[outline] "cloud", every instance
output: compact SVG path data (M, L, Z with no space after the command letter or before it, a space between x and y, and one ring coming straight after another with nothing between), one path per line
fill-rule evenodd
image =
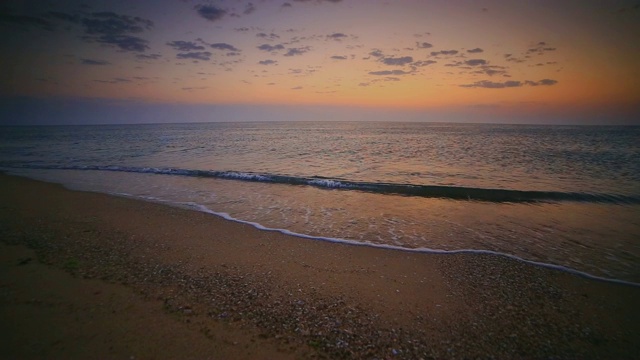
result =
M284 54L284 56L292 56L301 55L309 51L310 51L310 47L300 47L298 48L289 48L287 52L287 53Z
M154 24L151 20L147 20L139 17L133 17L124 15L120 15L113 12L95 12L91 14L92 18L82 18L82 24L85 29L85 33L91 35L120 35L130 33L139 33L152 28Z
M210 60L210 58L212 54L213 53L205 51L203 52L197 52L179 53L175 56L178 58L181 59L190 59L206 61Z
M285 48L282 44L273 45L267 44L263 44L257 47L260 50L271 52L274 51L286 49Z
M413 58L409 56L403 56L405 57L393 58L394 57L382 58L380 61L386 65L395 66L403 66L405 65L413 62Z
M371 83L366 83L362 82L364 83L359 83L358 86L365 87L369 86L370 84Z
M300 90L304 88L301 86L297 86L290 89L295 90Z
M397 75L395 76L404 75L410 74L410 72L406 72L402 70L386 70L382 71L376 71L370 72L367 74L373 75L382 76Z
M299 2L304 3L309 2L324 3L322 2L338 3L342 1L343 0L292 0L295 2Z
M525 84L531 86L550 86L554 85L558 83L558 81L550 79L544 79L537 82L527 80L526 82L525 80Z
M292 5L290 3L286 2L282 4L281 7L284 8L288 7L292 7Z
M276 60L272 60L268 59L268 60L259 61L258 63L261 65L273 65L277 64L277 62Z
M473 48L475 49L470 49L466 51L469 53L482 53L483 51L483 49L479 48Z
M273 40L281 38L280 37L280 36L274 33L267 34L263 32L259 32L261 33L256 34L257 37L269 40Z
M195 7L198 14L205 19L213 22L222 19L227 13L227 11L212 5L199 5Z
M443 51L431 52L430 54L431 56L446 55L454 55L458 54L458 51L456 50L441 50Z
M470 60L465 60L464 63L469 66L487 65L487 61L483 59L468 59Z
M138 54L137 53L136 58L144 60L154 60L158 59L163 55L159 54Z
M81 59L81 64L86 65L109 65L110 63L106 61L101 60L83 59L85 58Z
M517 87L528 86L550 86L559 83L555 80L549 79L544 79L537 82L533 81L527 80L523 82L519 81L494 82L486 80L480 81L470 84L465 84L459 85L460 87L471 88L478 88L497 89Z
M126 83L131 82L131 80L126 78L114 78L111 80L93 80L94 82L103 83L115 84L120 83Z
M209 88L206 86L202 86L200 87L183 87L180 89L186 91L203 90Z
M384 55L381 50L377 49L374 49L368 54L375 57L383 57Z
M412 63L411 66L420 67L426 66L437 63L437 61L431 60L425 60L423 61L417 61Z
M147 45L148 41L129 34L137 34L152 28L154 24L151 20L123 15L120 15L113 12L94 12L88 17L83 18L81 22L84 29L85 36L82 37L85 41L102 43L116 46L125 51L142 52L149 48Z
M460 87L471 88L479 88L496 89L516 87L520 87L524 84L519 81L494 82L486 80L481 80L483 81L478 81L472 84L465 84L459 85Z
M418 42L416 43L417 48L424 49L432 48L433 46L433 45L427 42Z
M239 52L240 50L229 44L225 43L215 43L210 45L212 48L220 50L226 50L235 52Z
M345 56L341 56L335 55L330 57L332 58L330 59L341 60L345 60L348 58Z
M502 66L488 65L482 65L480 70L473 71L475 72L473 73L480 74L485 74L490 76L499 75L505 75L507 74L506 67Z
M333 33L328 35L327 34L327 39L333 40L340 41L348 37L349 36L343 33Z
M103 35L93 40L99 43L103 43L116 46L125 51L142 52L149 48L147 45L148 41L145 40L138 37L127 35Z
M531 48L529 48L526 52L526 54L535 54L533 53L540 55L544 54L546 52L554 51L557 49L553 47L548 47L546 42L539 42L535 47Z
M243 12L243 14L248 15L252 13L256 10L256 8L253 3L247 3Z
M166 44L172 47L176 50L184 52L203 50L205 50L205 46L199 45L193 42L185 41L173 41L171 42L167 42Z

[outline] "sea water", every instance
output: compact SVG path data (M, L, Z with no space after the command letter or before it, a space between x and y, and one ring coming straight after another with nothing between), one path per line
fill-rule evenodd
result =
M497 253L602 278L640 283L640 127L588 126L542 126L470 124L331 122L261 122L253 123L216 123L90 126L0 127L0 169L10 173L60 183L70 188L124 195L192 208L321 241L328 240L417 251L472 251Z

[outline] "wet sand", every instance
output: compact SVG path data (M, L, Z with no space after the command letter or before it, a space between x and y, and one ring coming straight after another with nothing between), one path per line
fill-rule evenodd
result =
M452 255L421 254L309 240L266 231L191 210L101 194L65 190L61 186L0 174L0 355L10 358L236 358L506 358L639 358L640 350L640 288L592 280L551 269L537 267L495 255L462 254Z

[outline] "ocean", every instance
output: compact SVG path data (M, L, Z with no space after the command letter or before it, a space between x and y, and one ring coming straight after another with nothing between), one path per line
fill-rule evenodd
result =
M446 253L453 252L494 253L587 276L640 285L640 127L592 126L550 126L375 122L258 122L254 123L222 123L78 126L0 127L0 171L61 184L72 189L107 193L195 209L262 228L301 236L301 241L333 241L411 251Z

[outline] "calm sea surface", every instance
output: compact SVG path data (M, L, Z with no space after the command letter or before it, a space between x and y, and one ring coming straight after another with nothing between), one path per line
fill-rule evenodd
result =
M0 127L0 169L10 173L61 183L71 188L120 194L196 208L266 227L313 237L419 251L490 251L580 271L598 277L640 283L640 127L591 127L390 123L217 123L195 124L48 127Z

